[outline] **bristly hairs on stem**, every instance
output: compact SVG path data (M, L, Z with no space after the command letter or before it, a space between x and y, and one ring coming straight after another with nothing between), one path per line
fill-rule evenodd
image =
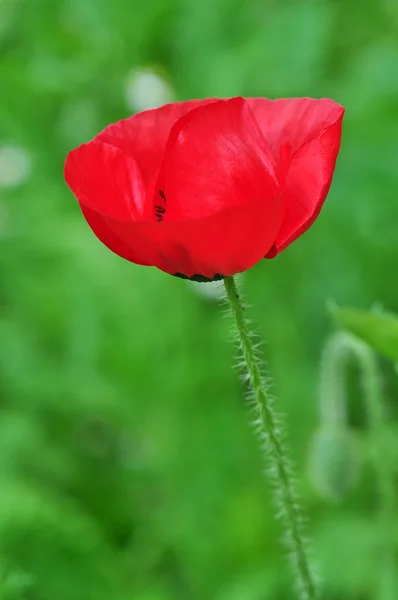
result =
M284 542L292 562L295 581L300 600L314 600L318 597L315 576L310 562L307 541L303 533L304 520L298 500L292 464L288 458L284 443L283 424L273 408L274 400L270 392L270 384L269 379L264 373L258 353L259 344L253 342L254 335L249 331L248 320L245 315L245 307L241 300L233 277L225 277L224 282L226 295L235 326L234 331L234 337L238 341L242 359L238 365L244 369L244 378L246 382L250 382L251 389L247 396L254 415L253 425L262 449L265 453L267 462L267 471L274 485L277 516L281 520L284 530Z

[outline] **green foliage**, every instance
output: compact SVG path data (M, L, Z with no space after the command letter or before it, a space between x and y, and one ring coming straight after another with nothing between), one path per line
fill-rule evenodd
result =
M378 310L369 311L365 310L345 308L341 308L331 305L330 310L337 323L371 346L372 348L386 357L396 362L398 361L398 317L394 314Z
M319 356L331 326L323 304L331 297L340 305L366 307L376 300L397 313L398 221L396 147L398 133L397 6L393 1L327 0L288 2L248 0L156 0L134 3L123 0L0 0L0 144L24 149L30 159L30 175L18 185L0 187L0 600L209 600L291 600L291 587L280 548L280 524L275 521L259 452L249 427L240 384L231 367L234 357L228 343L229 331L217 305L194 293L194 285L147 268L131 265L108 252L91 234L61 176L66 151L94 135L108 123L131 114L125 89L131 70L152 67L165 75L177 99L215 95L330 96L347 107L342 148L330 196L315 226L280 257L260 264L245 275L243 283L253 319L268 342L264 349L274 378L280 410L287 415L293 457L299 468L302 502L310 516L310 529L325 580L323 600L375 600L379 576L373 559L378 553L380 532L376 516L379 504L372 468L365 468L357 487L336 507L319 498L305 476L308 447L317 426L317 383ZM362 435L366 422L361 396L354 384L350 398L350 423ZM396 374L384 368L384 387L390 415L394 415L398 390ZM390 454L398 457L396 422L391 419ZM0 158L0 182L13 174Z
M100 600L111 597L123 599L118 564L113 564L114 558L109 547L101 536L98 526L88 515L81 514L81 509L70 500L60 500L45 491L40 493L38 489L33 489L11 481L3 481L2 492L0 503L0 556L4 557L4 593L19 592L21 598L34 596L40 591L40 599L49 600L55 597L65 600L93 598ZM82 589L82 581L86 585Z

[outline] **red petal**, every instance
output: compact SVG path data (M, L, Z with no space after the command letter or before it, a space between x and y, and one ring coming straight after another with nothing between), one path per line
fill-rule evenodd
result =
M267 144L278 162L281 147L285 144L289 144L293 154L309 141L318 137L328 127L343 117L344 110L340 105L329 99L295 98L272 100L261 98L251 98L247 100Z
M266 258L271 258L283 250L306 231L316 219L319 214L330 188L340 145L343 113L342 111L339 119L325 130L319 137L309 142L295 153L286 176L286 186L284 192L284 198L285 214L273 248Z
M109 126L96 136L95 140L107 143L120 149L126 154L134 158L137 162L146 187L159 169L168 137L172 126L179 118L194 108L213 102L212 98L168 104L158 108L141 112Z
M146 192L136 162L117 148L103 143L91 142L81 146L70 152L66 160L64 172L66 182L81 204L103 215L123 220L137 220L142 216Z
M278 100L254 99L248 100L263 135L279 166L279 175L282 180L285 212L281 228L277 236L275 243L267 257L271 258L284 249L309 228L320 212L329 190L340 145L342 121L344 113L343 107L328 99L315 100L307 98Z
M207 217L185 221L144 222L138 223L112 220L108 222L119 239L141 256L145 256L149 263L170 274L180 273L189 277L198 274L211 278L216 274L228 276L248 269L261 260L273 242L275 234L280 225L282 213L280 199L276 198L272 212L267 202L255 201L225 209Z
M155 191L154 204L159 204L159 194L167 199L165 203L167 210L164 216L165 220L187 220L201 218L227 208L257 201L266 203L271 214L276 212L276 197L278 193L278 184L276 180L273 161L244 98L235 98L230 100L214 102L191 111L179 120L172 128L158 177Z
M132 248L118 236L112 223L112 220L81 204L79 205L86 220L93 232L99 240L113 252L119 256L129 261L137 264L149 266L151 263L137 253L137 251Z
M180 119L172 129L157 183L155 201L163 208L159 223L154 219L138 223L130 223L112 220L112 226L117 235L154 265L169 273L181 273L188 276L199 274L210 277L217 273L228 275L250 268L263 257L272 245L281 222L281 199L273 167L263 140L243 98L221 101L194 110Z
M267 201L260 202L256 200L242 205L238 205L214 214L212 216L194 221L165 223L169 229L169 234L179 254L179 261L173 265L175 272L181 273L190 277L197 274L212 278L216 274L227 276L233 275L251 268L265 256L264 248L269 248L279 227L282 215L282 205L280 197L274 197L272 208Z
M94 233L108 248L120 256L134 263L146 265L151 264L132 247L122 240L112 226L113 218L128 222L139 219L145 197L145 192L137 166L133 159L125 155L121 150L103 143L90 142L69 153L65 165L65 179L78 200L83 214Z

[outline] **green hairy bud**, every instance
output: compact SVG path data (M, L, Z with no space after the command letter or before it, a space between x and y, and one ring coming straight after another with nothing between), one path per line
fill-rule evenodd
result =
M321 497L326 500L335 502L340 501L353 488L357 481L360 467L360 460L358 444L354 432L348 428L341 426L334 426L322 425L315 433L311 443L308 460L308 468L312 484Z

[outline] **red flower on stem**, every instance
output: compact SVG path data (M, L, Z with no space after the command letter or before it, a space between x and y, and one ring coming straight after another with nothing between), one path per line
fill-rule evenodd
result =
M78 200L83 214L96 236L112 251L133 263L155 266L170 274L202 280L212 280L247 270L263 258L273 258L307 230L317 217L329 191L340 145L344 108L331 100L303 98L274 100L238 97L227 100L208 99L170 104L157 109L145 111L107 127L91 141L70 152L65 163L65 179Z

